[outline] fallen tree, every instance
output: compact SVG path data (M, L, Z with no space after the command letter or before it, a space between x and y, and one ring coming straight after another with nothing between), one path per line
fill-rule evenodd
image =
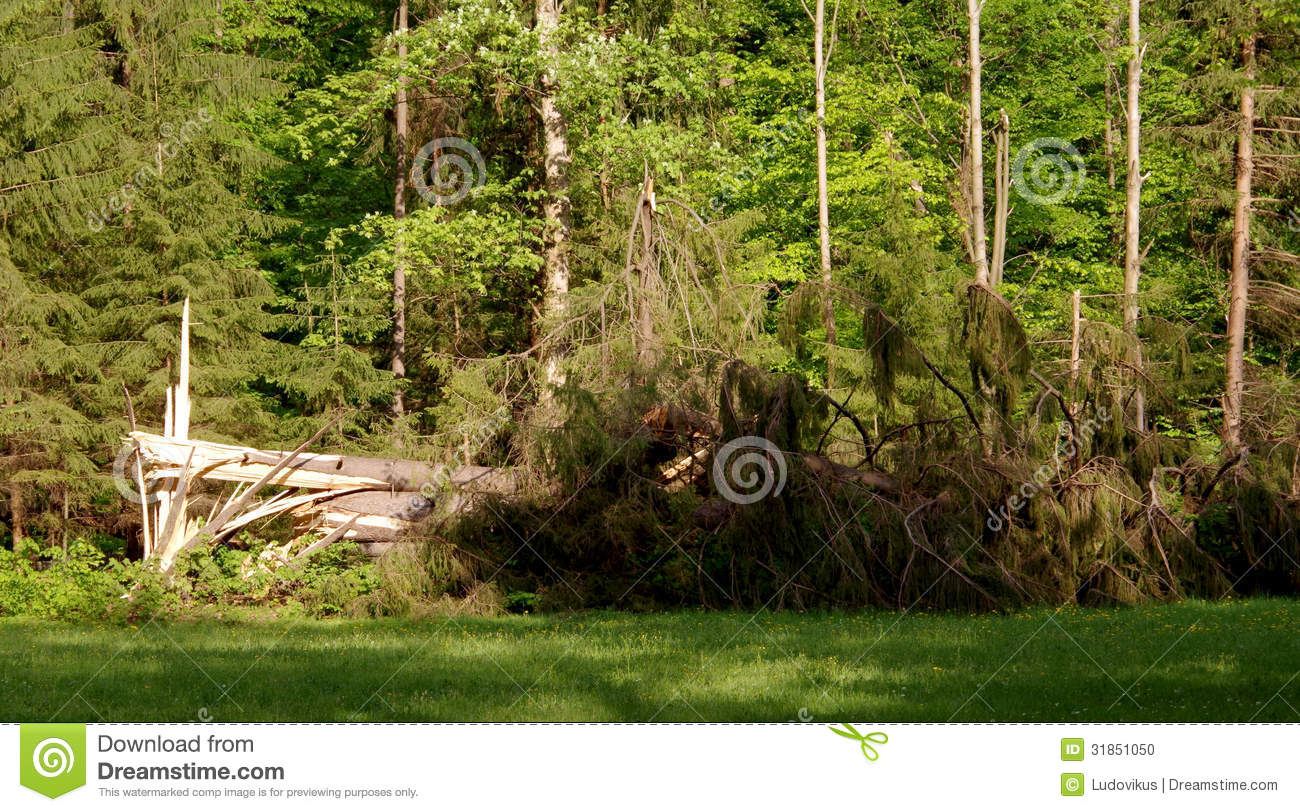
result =
M446 466L409 460L310 452L305 450L323 436L332 423L293 451L266 450L189 438L189 304L187 299L182 313L179 382L168 388L163 435L134 430L134 413L128 393L128 409L133 429L123 441L137 457L133 476L141 507L144 557L156 560L163 571L171 570L179 554L197 544L222 541L254 523L286 514L294 517L294 543L301 542L297 559L344 539L361 542L377 553L399 539L416 523L436 514L451 515L464 509L483 493L508 494L514 489L512 473L474 465ZM234 483L233 492L215 499L204 522L195 514L197 482ZM269 497L262 494L269 488L279 489Z

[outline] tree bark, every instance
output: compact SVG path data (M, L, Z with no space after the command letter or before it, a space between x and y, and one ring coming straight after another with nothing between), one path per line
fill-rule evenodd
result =
M13 550L17 551L22 545L25 539L24 528L26 521L24 495L21 484L11 483L8 488L9 498L10 527L12 538Z
M568 169L570 158L567 143L567 120L555 103L558 44L553 40L560 17L559 0L536 0L536 26L539 42L546 65L540 81L542 94L540 102L545 176L546 199L543 208L545 221L543 256L544 262L543 298L541 309L545 321L552 324L565 313L570 276L568 252L571 225ZM542 353L544 386L539 399L544 402L550 397L547 388L563 385L564 377L560 369L561 354L555 347L546 347ZM534 341L540 341L542 337L535 330Z
M1255 107L1255 75L1256 35L1253 31L1245 37L1242 48L1243 82L1240 99L1240 118L1236 158L1236 193L1234 210L1232 260L1229 288L1229 307L1227 319L1228 347L1226 361L1226 379L1224 401L1224 440L1230 452L1237 453L1242 447L1241 431L1244 372L1245 325L1248 300L1250 233L1250 218L1253 190L1253 142Z
M996 132L994 237L990 273L990 284L995 287L1002 283L1005 257L1007 226L1010 208L1010 166L1009 143L1009 118L1004 110L1000 110L1000 125Z
M836 345L837 335L834 307L829 218L827 156L825 82L827 70L827 55L825 47L825 0L816 0L814 21L815 115L816 149L818 196L818 216L820 273L824 289L823 316L827 345ZM830 376L830 362L828 358L828 380Z
M982 144L983 138L982 115L982 67L980 41L980 18L984 4L983 0L968 0L969 38L970 100L968 138L971 171L970 184L971 230L976 284L988 286L990 281L985 218Z
M1143 180L1140 165L1140 95L1141 65L1145 48L1140 39L1140 0L1129 0L1129 45L1131 52L1128 64L1126 105L1127 143L1126 205L1125 214L1125 254L1123 327L1133 342L1135 349L1135 360L1139 373L1139 380L1134 393L1135 426L1139 432L1146 431L1143 388L1140 379L1142 353L1137 331L1139 310L1137 298L1141 264L1140 231L1140 197Z
M1107 170L1107 181L1109 188L1114 189L1116 182L1115 162L1114 161L1115 143L1114 122L1110 113L1112 102L1113 92L1108 78L1105 91L1105 103L1107 111L1105 120L1104 141L1104 151Z
M654 233L655 205L654 181L647 168L644 177L641 197L636 215L642 235L641 257L637 266L638 286L636 324L636 344L638 361L647 373L657 365L659 358L654 326L655 304L659 298L660 278L656 241Z
M1076 289L1073 293L1071 299L1071 340L1070 363L1070 382L1072 391L1077 384L1080 362L1081 326L1081 290Z
M1116 184L1115 157L1115 148L1116 136L1113 117L1113 102L1116 91L1117 80L1111 55L1113 50L1118 44L1116 28L1116 21L1112 19L1107 25L1106 54L1106 72L1104 86L1105 119L1104 124L1104 150L1107 172L1107 181L1109 188L1114 189Z
M398 382L393 404L394 416L401 417L404 413L404 398L401 388L401 379L405 377L405 352L406 330L405 305L406 289L404 248L400 222L406 216L406 204L408 116L405 75L399 75L394 109L396 129L396 172L394 202L394 218L398 223L394 249L393 288L393 342L391 368ZM407 49L404 38L408 23L408 0L400 0L398 10L397 29L399 36L397 50L399 61L407 55Z

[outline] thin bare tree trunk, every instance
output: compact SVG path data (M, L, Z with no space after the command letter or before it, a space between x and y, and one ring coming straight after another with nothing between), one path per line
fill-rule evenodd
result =
M542 93L540 103L543 142L546 198L542 211L546 220L543 249L544 269L542 312L545 322L553 323L565 313L570 278L568 248L571 224L568 169L570 158L567 146L567 120L555 103L557 48L554 36L560 17L559 0L536 0L536 28L546 67L540 81ZM560 369L561 355L555 348L546 348L542 355L544 385L540 391L539 399L544 402L549 398L548 388L563 385L564 377ZM535 330L534 341L540 341L541 337Z
M1106 72L1104 86L1105 119L1104 124L1104 150L1107 172L1107 181L1109 188L1114 189L1116 184L1115 155L1116 136L1113 117L1113 102L1117 83L1111 53L1118 44L1116 28L1116 22L1113 20L1107 24L1106 52Z
M1115 136L1113 119L1109 112L1112 102L1113 93L1108 80L1105 93L1106 99L1107 115L1105 119L1104 144L1105 157L1107 169L1107 182L1110 189L1115 189L1116 177L1114 156L1115 148Z
M183 301L178 353L178 380L175 390L174 399L173 436L182 439L188 439L192 406L190 396L190 348L191 314L190 300L187 296Z
M972 209L970 201L971 181L971 163L968 139L964 134L962 141L961 156L953 203L953 208L959 219L961 225L960 234L963 250L970 261L974 266L975 258L973 242L973 228L970 221Z
M999 127L995 136L996 147L995 160L995 198L993 254L990 271L990 284L995 287L1002 282L1005 257L1007 225L1010 211L1009 193L1010 188L1009 119L1005 110L1001 110Z
M818 192L818 218L821 279L825 289L823 304L823 318L828 345L835 345L837 334L834 308L829 219L827 151L825 85L828 55L825 49L825 0L816 0L814 23L815 103L816 152ZM828 358L828 380L830 362Z
M408 116L406 88L406 76L399 75L395 102L396 144L396 172L394 202L394 218L398 223L398 231L395 240L393 279L393 343L391 369L399 381L393 404L394 414L400 418L404 413L404 399L400 381L405 375L405 356L406 326L405 309L406 287L404 247L400 222L406 216L406 203ZM408 26L408 0L399 0L397 27L399 37L397 49L399 61L407 55L407 48L404 37Z
M1255 108L1255 77L1256 33L1250 32L1244 41L1242 51L1244 81L1240 99L1240 117L1236 161L1236 196L1234 210L1232 262L1230 281L1230 299L1227 323L1228 342L1224 404L1224 440L1230 452L1237 453L1241 448L1242 401L1244 382L1245 325L1248 300L1250 233L1250 216L1252 203L1254 162L1253 143Z
M982 115L982 67L980 41L980 19L984 4L984 0L968 0L969 36L970 101L968 143L971 170L970 191L972 250L974 257L976 284L988 286L990 281L985 218L982 144L983 138Z
M10 528L12 536L13 549L17 551L25 541L24 528L26 521L24 495L21 484L11 483L8 488L9 498Z
M654 304L658 298L660 286L660 277L654 230L655 202L654 181L647 168L644 176L641 198L636 215L642 235L641 257L637 267L638 283L636 326L636 339L638 360L644 370L649 371L659 362L654 326Z
M1081 291L1077 289L1073 293L1071 299L1072 306L1071 331L1070 374L1071 389L1076 386L1080 363L1081 325Z
M1141 267L1140 228L1140 197L1143 180L1140 164L1140 96L1141 64L1145 49L1140 38L1140 0L1129 0L1129 45L1131 52L1128 65L1126 109L1127 137L1127 170L1126 179L1124 304L1123 323L1124 329L1134 343L1136 364L1140 375L1142 366L1142 354L1137 332L1139 309L1137 297ZM1143 388L1140 379L1134 393L1135 426L1139 432L1146 430Z

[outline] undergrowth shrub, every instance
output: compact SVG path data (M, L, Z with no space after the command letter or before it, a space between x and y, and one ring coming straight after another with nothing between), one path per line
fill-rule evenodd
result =
M160 574L137 563L109 557L96 545L83 540L71 540L66 548L54 547L43 550L31 543L22 545L15 551L0 549L0 616L27 616L57 619L102 619L126 621L152 615L177 605L175 596L164 584Z
M0 616L11 616L122 622L169 615L203 614L233 607L275 607L324 617L347 612L362 598L375 590L379 582L376 566L352 543L337 543L294 566L269 566L261 555L270 542L243 536L236 547L195 548L179 557L171 573L161 574L152 565L107 555L100 545L83 540L70 540L67 546L42 549L29 543L14 551L0 549Z

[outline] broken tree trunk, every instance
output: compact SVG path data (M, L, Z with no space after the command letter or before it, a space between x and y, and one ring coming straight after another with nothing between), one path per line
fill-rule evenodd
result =
M439 474L439 467L405 460L309 453L301 453L270 481L270 485L320 489L354 487L370 489L419 490L424 483L434 481ZM155 466L179 466L190 452L194 451L194 467L205 479L249 483L256 482L290 452L260 450L255 448L161 436L142 432L131 432L130 439L140 444L145 460ZM156 469L151 476L161 476Z
M1007 234L1007 226L1010 210L1009 196L1010 190L1009 118L1004 108L1000 113L1000 123L995 135L995 198L993 254L990 271L990 285L995 288L1002 283Z
M685 457L672 459L660 472L660 483L670 490L676 490L688 484L702 484L708 475L715 445L721 439L722 429L721 422L709 415L681 405L653 407L642 419L642 424L653 431L658 441L664 443L686 441ZM788 457L800 459L809 472L819 477L827 477L868 487L886 493L895 494L902 490L897 480L886 473L855 468L838 463L818 454L795 452L787 452ZM701 448L693 448L696 443L702 444Z
M186 517L188 505L186 500L188 491L189 461L187 457L178 461L177 473L171 488L160 491L157 498L152 526L158 529L150 547L150 553L165 551L176 547L192 528ZM165 434L167 438L184 442L188 437L191 410L189 393L190 375L190 301L187 296L182 307L178 354L178 383L169 386L166 393Z
M514 491L514 478L509 472L480 466L441 466L406 460L300 452L267 451L254 448L132 432L127 440L138 445L142 458L149 467L149 479L203 480L306 490L305 494L287 497L288 490L270 499L252 505L203 532L218 540L255 521L291 511L298 534L330 532L355 518L355 525L343 536L354 541L393 542L418 521L436 512L447 515L466 509L477 496L487 493L506 494ZM158 549L168 566L179 551L174 543Z
M145 557L156 561L163 572L169 571L180 554L197 544L221 540L257 522L290 512L295 518L299 538L309 532L325 536L310 547L313 552L340 538L386 545L398 540L414 523L434 514L450 515L468 508L484 494L509 494L515 490L515 479L511 471L469 465L449 466L404 460L307 452L338 420L332 421L296 449L287 452L190 439L189 356L190 307L187 299L182 308L177 385L168 387L164 435L132 430L124 441L136 449L138 465L148 472L137 476L137 489L153 516L145 515ZM235 493L213 505L206 525L190 514L197 481L236 482ZM164 482L153 505L148 505L148 486ZM271 497L254 501L265 488L281 489ZM21 519L21 509L11 497L11 512ZM128 412L134 427L134 409L127 394ZM150 527L156 531L149 545Z

